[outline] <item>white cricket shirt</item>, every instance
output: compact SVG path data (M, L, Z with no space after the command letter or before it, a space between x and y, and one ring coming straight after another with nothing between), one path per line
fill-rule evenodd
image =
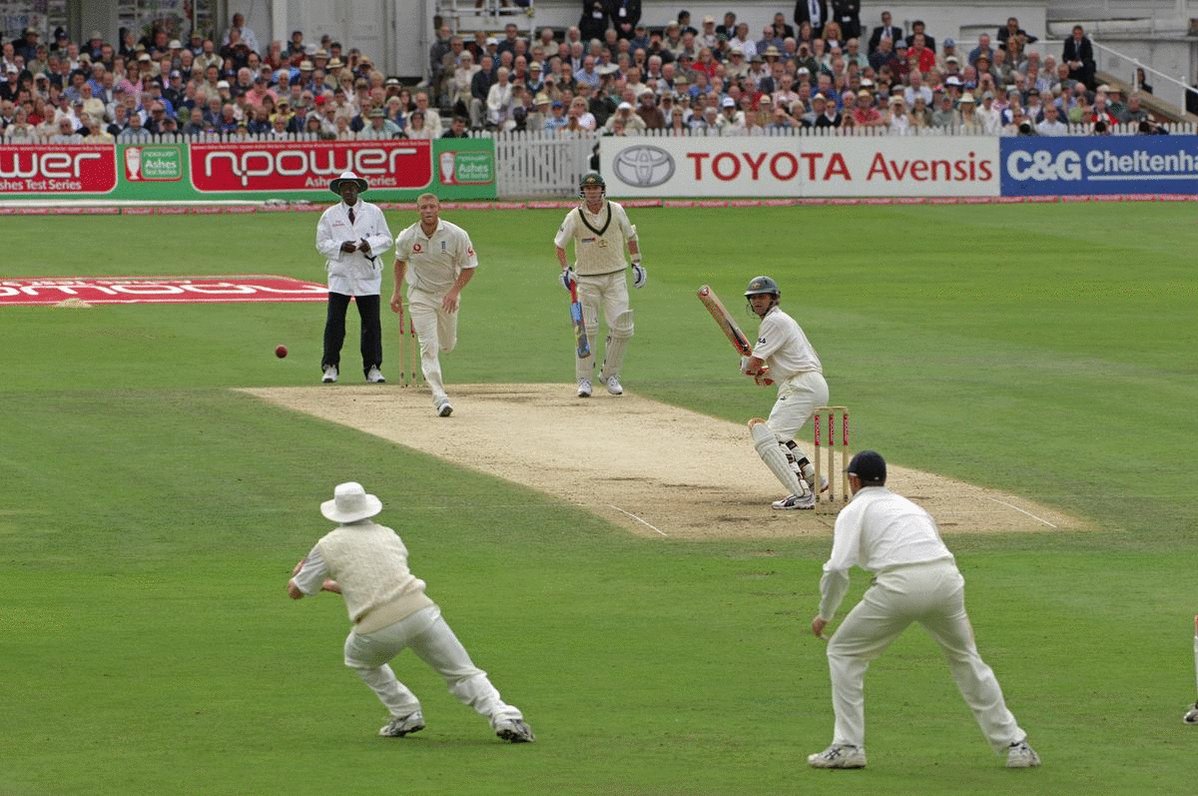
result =
M801 328L793 318L776 306L768 311L761 321L758 338L752 352L753 356L763 360L770 370L774 380L780 383L799 373L813 371L822 373L822 365L816 353Z
M636 240L636 227L631 224L623 207L615 202L605 201L597 213L591 213L584 203L567 214L554 239L555 246L566 249L570 240L574 240L575 272L581 276L599 276L618 272L628 267L624 252L626 241Z
M440 219L436 228L431 236L425 236L419 221L403 230L396 239L395 260L408 263L404 280L414 289L438 295L448 292L462 271L478 267L477 256L468 234L461 227Z
M862 487L836 518L831 558L822 566L820 615L830 621L849 586L848 570L855 565L874 574L891 567L942 560L953 561L953 556L943 542L935 521L927 511L908 499L892 492L884 486Z

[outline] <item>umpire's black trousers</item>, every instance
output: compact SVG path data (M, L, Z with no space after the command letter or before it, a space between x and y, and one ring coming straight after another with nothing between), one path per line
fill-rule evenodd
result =
M382 367L382 342L380 312L380 294L370 295L360 295L353 297L358 309L361 323L361 351L364 375L373 367ZM322 360L322 369L330 365L340 367L340 353L344 341L346 317L351 296L329 291L328 296L327 315L324 333L324 348Z

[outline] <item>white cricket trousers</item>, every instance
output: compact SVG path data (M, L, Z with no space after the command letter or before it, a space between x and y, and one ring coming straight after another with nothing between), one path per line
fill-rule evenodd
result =
M419 700L405 685L398 681L388 662L409 646L415 654L444 678L451 693L459 700L490 720L493 727L504 721L524 718L516 707L505 704L484 671L474 665L465 649L441 615L439 607L434 605L424 608L397 622L371 634L361 634L351 631L345 643L345 665L353 669L372 690L394 717L404 716L421 709Z
M802 427L811 417L816 408L827 404L829 396L829 388L821 372L809 371L796 374L779 385L777 399L767 421L770 428L778 437L781 442L786 442L794 439Z
M583 358L575 357L577 379L592 379L595 357L598 346L600 316L604 321L609 336L623 340L626 332L619 328L618 317L629 309L629 298L626 271L621 271L601 276L576 276L579 300L582 305L584 323L590 346L590 356ZM623 358L623 348L620 347L619 362L612 363L617 374ZM606 346L615 348L610 342Z
M439 361L439 352L449 353L455 348L457 340L457 320L461 305L460 295L458 311L450 313L444 311L441 304L443 296L412 288L409 292L409 313L419 341L423 377L431 389L434 406L448 398L443 384L441 367Z
M1005 751L1010 744L1026 737L1005 704L999 682L978 653L964 603L964 580L953 561L945 560L892 568L878 573L874 581L831 638L827 646L835 718L834 743L865 747L863 680L868 666L913 622L919 622L939 644L965 702L970 707L986 739L997 752Z

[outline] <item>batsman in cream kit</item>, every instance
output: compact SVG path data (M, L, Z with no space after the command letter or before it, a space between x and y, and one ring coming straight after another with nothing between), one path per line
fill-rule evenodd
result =
M642 265L636 229L620 204L607 200L605 180L598 173L590 172L580 182L581 205L569 211L554 239L557 260L562 270L561 283L569 291L575 282L581 303L586 337L591 342L589 348L580 347L576 361L577 395L581 398L591 397L594 365L594 345L602 312L608 331L599 379L611 395L620 395L623 391L619 376L627 345L633 334L633 312L630 308L625 271L629 266L623 250L629 251L634 288L640 288L647 282L647 273ZM566 247L572 239L574 243L575 263L573 269L568 265Z

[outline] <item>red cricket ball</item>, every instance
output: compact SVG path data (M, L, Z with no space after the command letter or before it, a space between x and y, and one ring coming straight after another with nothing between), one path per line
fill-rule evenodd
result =
M286 357L288 353L288 350L286 346L281 344L275 347L275 352L276 356L281 359Z

